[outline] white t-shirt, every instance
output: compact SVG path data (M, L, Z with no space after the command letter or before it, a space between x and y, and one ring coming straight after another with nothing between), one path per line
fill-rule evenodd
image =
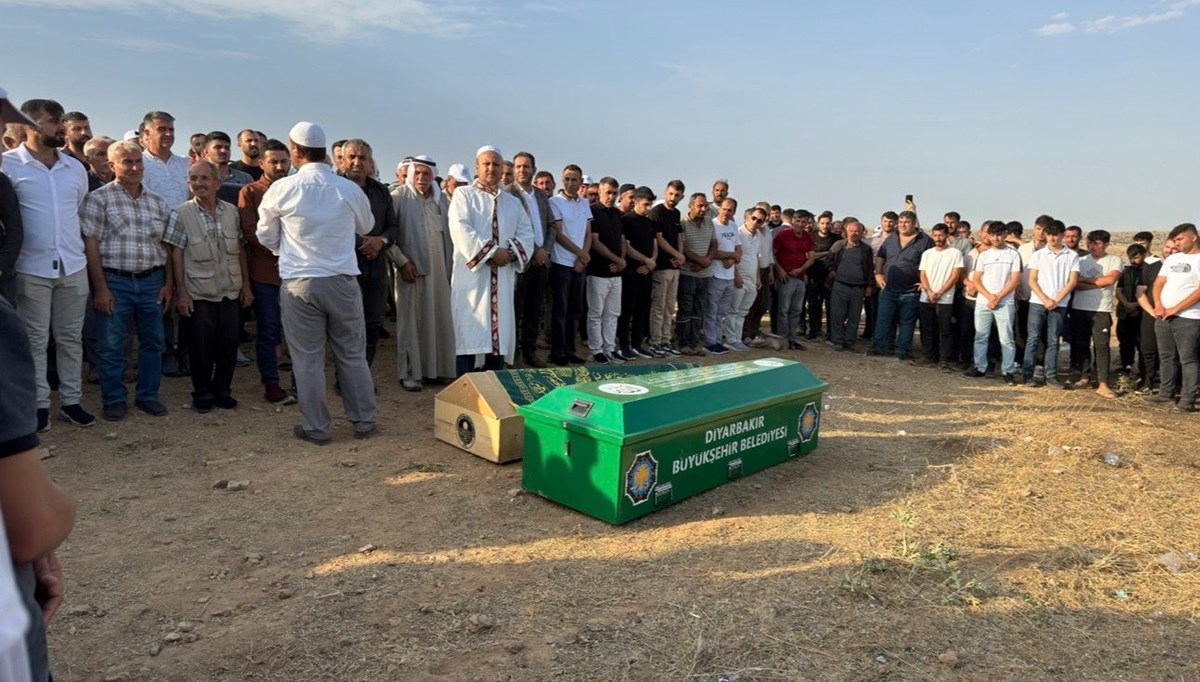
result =
M942 249L932 248L922 253L918 269L926 274L926 278L931 288L936 290L943 287L955 268L964 268L964 261L962 251L948 246ZM952 304L954 297L954 287L949 287L936 302L940 304ZM929 303L927 293L923 289L920 295L920 302Z
M965 281L971 279L971 274L974 270L974 265L980 252L973 248L963 254L964 265ZM965 299L973 302L977 300L977 294L968 294L968 289L964 285L963 294Z
M570 199L559 193L549 200L551 206L557 208L561 217L563 234L567 237L578 247L582 248L586 234L587 226L592 217L591 207L585 198ZM558 265L573 267L577 258L575 254L556 241L551 252L551 262Z
M1177 253L1168 257L1162 266L1159 276L1166 279L1161 294L1161 303L1165 309L1177 304L1185 299L1200 287L1200 253ZM1180 311L1178 316L1190 319L1200 319L1200 302Z
M737 223L731 220L727 223L722 223L715 220L713 222L718 251L733 252L740 244ZM727 267L719 260L714 259L711 265L712 276L718 279L733 280L737 266Z
M1033 256L1035 252L1044 249L1045 245L1036 248L1033 241L1023 242L1017 250L1022 262L1022 268L1019 282L1017 290L1017 300L1024 301L1028 301L1032 299L1029 283L1029 271Z
M1059 252L1055 252L1047 247L1037 250L1025 269L1027 275L1030 270L1036 271L1036 282L1044 294L1049 297L1055 297L1066 285L1072 272L1079 272L1079 256L1071 249L1061 245ZM1072 296L1069 295L1058 303L1058 307L1065 307L1069 305ZM1041 300L1036 296L1031 296L1030 301L1032 305L1043 306Z
M1073 294L1072 307L1079 310L1103 312L1112 312L1114 308L1113 300L1116 283L1115 279L1114 282L1100 289L1091 289L1081 290L1077 288ZM1081 258L1079 272L1081 278L1094 278L1103 276L1114 271L1120 272L1123 268L1123 262L1118 256L1109 254L1102 257L1098 260L1093 258L1090 254Z
M1021 269L1021 261L1017 251L1009 245L1001 249L989 248L980 253L975 260L973 271L982 273L980 280L983 288L994 295L1006 286L1012 273L1019 273ZM1009 305L1015 301L1015 290L1010 292L1000 300L997 306Z

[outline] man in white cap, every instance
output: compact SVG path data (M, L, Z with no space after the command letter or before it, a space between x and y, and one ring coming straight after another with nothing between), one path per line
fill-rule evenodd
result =
M396 283L398 373L402 389L409 391L421 391L424 381L457 376L450 282L453 249L448 224L448 208L435 190L436 163L424 155L409 158L406 182L391 193L399 222L398 242L388 249L387 256L398 267Z
M457 163L450 166L443 184L443 188L448 198L452 198L457 187L470 183L470 179L463 164Z
M282 318L304 423L294 426L294 436L321 446L330 442L331 419L326 397L324 356L326 343L332 348L343 404L357 438L366 438L376 430L375 389L366 358L366 335L361 295L355 276L359 275L354 236L368 234L375 223L367 197L356 184L335 174L326 163L326 133L316 124L300 121L289 132L289 149L296 174L275 180L260 201L257 234L260 243L279 256Z
M82 332L89 290L83 239L77 212L88 191L86 168L72 157L59 151L66 141L62 123L63 107L53 100L37 99L24 102L20 111L37 124L26 128L25 144L4 154L3 172L7 174L17 194L24 231L23 243L15 267L17 283L15 306L26 325L36 369L38 431L49 430L50 387L46 375L47 347L53 331L59 379L60 418L80 426L91 426L96 420L79 405L82 397Z
M520 200L499 187L504 162L499 150L492 146L484 146L476 152L476 179L472 184L459 186L450 201L449 226L453 247L452 300L457 358L457 372L460 376L468 371L502 369L505 361L511 363L516 349L514 290L517 273L524 270L532 253L533 229L531 220Z

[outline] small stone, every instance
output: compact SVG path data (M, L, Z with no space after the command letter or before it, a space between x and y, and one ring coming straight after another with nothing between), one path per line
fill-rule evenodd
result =
M230 480L225 487L225 490L230 491L239 491L246 490L251 485L251 481L247 480Z
M511 654L517 654L525 649L525 643L516 640L508 642L503 645L506 651Z
M278 591L276 595L277 599L281 600L285 600L290 598L295 595L293 590L289 588L285 588Z
M264 560L264 556L260 553L251 553L245 556L245 560L247 563L256 564L260 563Z
M358 552L364 554L368 554L377 550L379 548L373 544L366 544L358 549Z
M180 642L183 638L183 633L173 631L166 634L163 638L163 642L169 644L176 643Z
M114 440L118 437L118 433L116 432L111 432L107 434L106 433L105 438L109 440Z
M1030 436L1026 436L1022 439L1024 443L1029 443L1033 442L1033 438Z
M54 456L50 448L44 447L39 449L39 459L44 460L48 459Z
M211 599L211 596L202 596L197 599L197 603L204 604L208 603Z
M907 431L902 429L897 431L897 435L900 436L908 436Z
M418 612L424 614L428 614L433 611L433 607L428 604L421 604L418 608Z
M190 632L194 630L194 624L190 622L186 621L182 621L176 624L176 630L185 633Z
M280 408L282 407L276 406L274 411L277 413L281 413L282 409Z
M957 653L951 650L942 653L938 655L938 659L939 663L951 668L958 668L961 664Z
M91 614L95 610L93 606L85 604L70 606L67 611L68 614L74 616L82 616Z
M357 466L358 462L353 459L344 459L339 462L340 466L348 468L352 468Z
M158 656L162 649L162 643L156 642L151 644L148 648L148 654L153 657L154 656Z
M487 615L483 614L473 614L467 618L467 628L472 632L480 632L489 630L495 627L494 619Z
M723 508L719 507L713 507L710 512L710 515L715 517L720 516L724 514Z
M392 627L398 627L404 624L405 622L403 619L394 617L387 620L388 625Z
M222 490L227 488L229 484L229 480L225 479L221 479L214 483L212 487L213 489Z
M518 497L522 495L524 491L519 488L512 488L508 490L508 495L513 498Z
M1161 555L1157 558L1156 562L1167 570L1172 573L1179 573L1186 567L1186 559L1178 554L1173 552L1169 552Z

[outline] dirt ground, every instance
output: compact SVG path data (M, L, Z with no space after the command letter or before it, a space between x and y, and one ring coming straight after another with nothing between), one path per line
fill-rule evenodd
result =
M1147 406L1138 397L1104 400L1087 391L1016 388L885 359L839 353L818 342L791 354L831 383L816 452L724 486L619 528L520 492L520 464L493 465L432 438L434 390L408 394L395 383L390 340L378 360L380 432L356 442L342 416L332 446L317 448L290 436L299 410L265 404L252 366L236 373L237 409L200 415L186 409L188 380L164 378L165 419L141 415L83 430L58 422L45 437L48 470L78 501L77 527L60 552L68 596L49 633L56 680L79 680L1189 680L1200 670L1200 531L1198 419ZM700 360L705 364L770 355L757 351ZM221 480L250 481L244 491L213 488Z

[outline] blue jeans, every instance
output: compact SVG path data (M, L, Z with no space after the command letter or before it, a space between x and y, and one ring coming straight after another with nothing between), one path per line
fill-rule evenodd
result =
M164 284L164 274L162 270L141 279L108 273L104 277L114 301L113 313L109 314L95 313L96 352L103 405L126 404L128 392L122 381L124 362L124 342L129 328L136 328L138 338L138 373L135 401L157 400L161 377L162 355L164 347L163 310L156 300Z
M1057 306L1050 311L1040 304L1031 301L1028 314L1028 330L1022 371L1027 378L1032 376L1037 362L1036 353L1039 342L1045 332L1045 354L1043 363L1047 380L1052 380L1056 378L1060 341L1059 336L1066 319L1066 307Z
M914 331L919 312L919 293L914 290L900 291L885 286L879 293L878 308L873 345L875 352L886 352L887 337L892 328L893 320L898 318L898 331L894 346L894 353L898 356L906 356L912 348Z
M1002 355L1001 370L1003 374L1014 374L1016 347L1014 333L1016 306L1013 302L992 309L988 307L985 300L981 298L976 303L974 314L975 332L974 351L974 365L981 373L987 370L988 346L993 320L995 323L1001 345Z
M279 384L278 364L276 348L280 340L281 314L280 301L280 286L258 282L251 280L251 287L254 298L254 309L257 322L256 347L256 362L263 385Z

